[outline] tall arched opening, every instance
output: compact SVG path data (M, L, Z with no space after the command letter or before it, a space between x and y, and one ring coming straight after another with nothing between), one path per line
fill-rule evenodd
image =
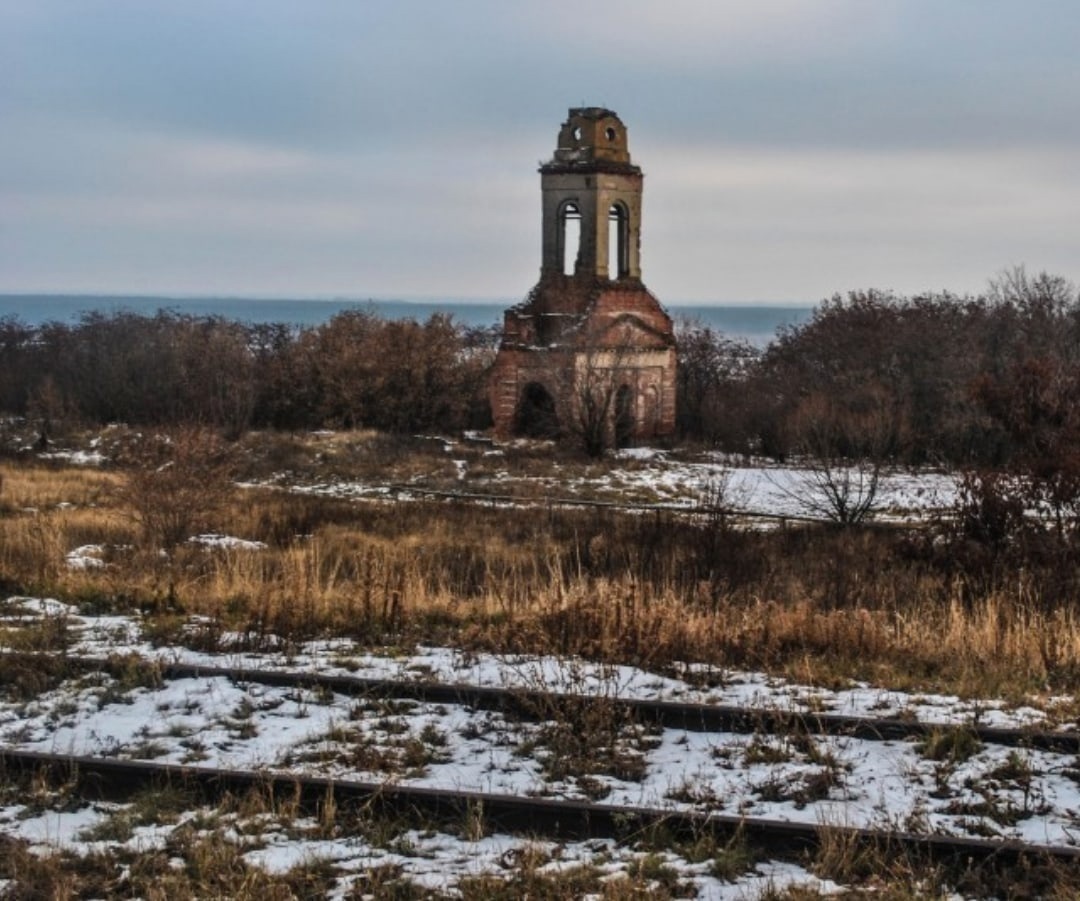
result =
M627 447L631 442L635 432L634 401L632 388L628 385L624 384L617 390L615 398L614 439L616 447Z
M555 400L551 393L539 382L529 382L522 391L515 416L514 430L515 434L527 437L543 439L554 439L559 437L560 430Z
M582 236L582 218L580 210L577 204L573 202L564 202L560 208L558 218L558 258L561 263L564 275L575 275L578 266Z
M624 278L629 275L629 214L625 205L621 202L616 202L610 207L608 220L608 266L609 278L616 279Z

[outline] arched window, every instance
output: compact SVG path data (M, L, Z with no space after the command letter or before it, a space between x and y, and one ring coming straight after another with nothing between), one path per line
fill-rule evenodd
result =
M557 258L561 261L563 274L572 276L576 270L580 254L581 236L581 215L580 210L576 203L568 201L561 205L558 215Z
M608 228L608 267L609 277L614 279L623 278L629 275L629 215L626 207L621 201L610 206Z

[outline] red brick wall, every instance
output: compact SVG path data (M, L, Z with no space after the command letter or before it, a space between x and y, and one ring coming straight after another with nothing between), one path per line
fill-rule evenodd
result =
M527 302L506 312L503 340L490 376L489 393L496 434L505 437L512 434L518 405L528 382L540 382L555 399L560 418L570 415L570 405L575 402L572 371L576 359L606 348L618 351L620 376L634 390L635 438L644 439L671 434L675 427L676 355L672 321L654 296L640 284L596 283L585 301L579 289L567 297L554 297L560 287L545 279L531 294ZM554 315L550 313L577 308L578 315Z

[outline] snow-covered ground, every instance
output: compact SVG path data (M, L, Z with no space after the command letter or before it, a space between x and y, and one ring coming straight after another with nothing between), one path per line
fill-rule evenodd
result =
M829 518L828 490L846 480L852 502L856 502L874 479L872 510L878 518L917 519L951 507L956 499L956 476L934 470L884 470L875 475L858 467L825 469L819 467L745 463L715 455L696 461L674 460L661 451L638 449L618 453L615 464L581 476L562 471L554 463L552 475L517 475L507 469L485 467L483 474L472 473L469 459L453 458L456 477L452 490L491 494L514 493L516 488L524 485L523 502L528 503L543 499L586 499L631 504L658 504L690 509L719 505L737 511L774 516ZM284 472L266 483L302 493L347 498L407 497L400 486L392 490L380 481L298 479ZM411 484L417 488L430 487L428 480L416 479Z
M1080 844L1080 759L1073 755L976 745L952 756L914 741L875 742L836 737L760 736L623 726L610 735L585 736L595 754L572 760L563 723L522 721L457 705L400 701L392 706L352 698L210 677L171 680L161 685L129 685L102 674L91 674L56 686L31 700L0 699L0 742L9 747L213 766L308 772L351 779L562 798L595 798L606 803L718 812L796 821L1014 838L1051 845ZM551 657L479 654L435 646L380 653L343 639L281 645L282 651L244 652L244 636L224 636L220 654L150 643L137 616L87 616L68 604L41 598L0 599L0 651L4 633L49 618L65 621L72 655L117 654L170 662L285 670L569 692L599 698L651 698L755 707L799 713L828 712L871 717L906 717L948 728L970 724L1078 729L1075 698L1043 699L1021 708L996 701L893 691L861 684L831 691L749 672L686 665L665 673ZM823 486L821 469L753 463L708 454L687 462L650 448L622 451L606 467L564 469L554 462L546 475L520 475L503 466L499 447L476 454L457 442L445 442L453 476L446 484L417 477L414 484L481 493L663 504L692 509L714 505L779 516L820 516ZM632 865L636 851L605 842L551 844L498 835L472 839L438 833L406 833L392 850L357 837L314 838L268 824L245 854L249 862L277 871L301 860L332 859L346 873L398 865L421 885L442 888L470 875L510 872L508 861L539 848L553 870L588 863L614 873ZM96 850L93 828L117 812L110 804L47 812L17 804L0 809L0 833L26 838L41 849ZM957 497L955 477L937 472L883 472L874 503L880 517L915 520L951 506ZM755 874L730 885L671 853L664 859L707 898L751 898L764 889L804 883L824 892L836 888L789 864L760 863ZM287 490L342 497L380 498L392 494L383 482L282 474L265 482ZM108 547L87 544L67 554L68 567L83 569L107 566ZM209 533L190 540L206 547L258 553L262 544ZM128 847L160 847L169 829L148 825L134 830ZM54 452L52 458L92 466L106 459L95 444L90 451ZM846 472L856 486L865 473ZM193 633L210 625L191 620Z
M512 465L499 466L508 449L493 445L478 453L475 439L428 438L443 445L452 475L442 479L421 473L409 478L410 485L466 492L522 494L523 500L584 498L611 502L653 504L692 508L716 504L745 512L777 516L824 518L826 480L834 486L846 479L855 500L869 482L869 469L805 464L781 465L762 460L748 461L718 453L702 453L689 460L656 448L642 447L618 451L603 466L587 467L560 464L553 456L546 474L518 472ZM878 518L917 519L952 506L956 497L956 476L936 470L885 469L877 473L873 510ZM247 485L267 485L303 493L346 498L407 498L409 493L387 487L388 478L321 478L316 471L300 475L286 471ZM37 455L41 458L89 466L100 465L108 460L102 435L90 440L88 449L57 449ZM345 438L332 432L313 432L311 438L333 442Z
M128 689L101 673L64 683L32 700L0 702L0 739L8 746L61 753L109 755L219 766L311 771L342 778L387 779L420 785L550 797L602 797L605 802L664 808L685 808L791 820L1008 836L1038 843L1071 844L1080 839L1080 765L1074 755L990 746L973 748L954 761L928 751L916 741L868 741L842 737L759 736L625 726L595 763L560 761L566 745L555 722L526 722L457 705L401 701L392 709L373 701L230 681L219 677L180 679ZM858 685L832 692L744 672L711 672L707 681L715 687L698 687L701 672L686 680L631 668L541 657L479 655L443 648L418 648L406 653L379 655L342 640L309 643L287 652L207 654L177 646L151 647L134 617L87 617L56 601L13 597L3 605L12 626L46 616L66 618L73 655L133 654L150 659L261 668L548 689L600 697L658 697L796 711L830 711L869 716L905 716L942 724L1038 725L1047 712L1030 707L1008 709L994 700L965 701L945 696L915 696Z
M430 830L403 829L386 845L356 833L329 837L315 820L294 817L285 823L264 815L246 818L196 809L187 811L173 823L136 825L127 839L102 840L96 836L107 827L111 817L123 817L125 805L99 803L74 810L30 810L22 805L0 806L0 831L30 843L38 853L70 852L81 856L124 851L136 854L165 849L170 836L182 829L200 828L194 824L216 817L217 834L241 848L245 862L273 873L285 873L293 868L331 861L339 874L327 898L353 897L360 878L400 871L415 888L428 892L449 893L464 879L491 876L510 879L519 873L523 859L532 859L535 874L550 875L585 867L595 870L603 881L642 867L644 861L667 868L700 899L715 901L749 901L764 894L795 886L826 895L840 891L840 885L816 877L793 862L759 861L746 872L720 877L711 873L711 860L691 862L673 852L646 853L607 839L560 843L498 834L465 836Z
M1080 763L1074 755L977 745L951 759L914 741L870 741L832 737L769 736L624 726L587 736L588 723L530 722L454 704L373 700L204 677L145 684L94 673L66 681L32 699L0 699L0 741L7 747L223 767L314 773L347 779L558 798L592 798L615 804L718 812L806 822L1010 837L1053 846L1080 842ZM904 716L941 724L1037 725L1047 720L1047 710L941 696L917 696L859 685L833 692L752 673L685 666L680 674L660 675L634 668L536 656L500 656L429 647L380 654L343 640L314 641L282 651L201 653L179 645L152 646L136 616L89 616L56 600L15 597L0 602L0 628L19 630L49 618L65 622L72 655L118 654L163 661L498 686L520 686L608 698L660 698L872 716ZM332 860L341 872L341 893L371 867L396 866L419 885L444 889L461 879L490 872L508 877L521 853L539 853L553 870L588 864L614 874L641 865L642 853L604 841L555 844L499 835L469 837L432 832L404 833L389 849L356 835L328 837L298 826L267 825L257 830L232 830L249 863L277 871L301 861ZM61 848L83 855L102 848L93 830L118 812L113 804L46 810L15 804L0 808L0 832L29 841L42 853ZM765 862L731 884L671 852L660 857L704 898L746 898L787 885L809 885L826 892L836 888L787 863ZM128 849L160 847L174 825L138 827L125 842ZM193 632L207 624L193 619Z

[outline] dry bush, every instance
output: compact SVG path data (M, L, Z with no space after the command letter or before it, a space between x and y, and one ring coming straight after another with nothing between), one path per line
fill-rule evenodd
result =
M135 436L118 456L118 462L126 471L126 479L119 491L119 498L141 528L144 542L151 547L170 549L199 530L209 529L231 490L230 474L233 467L233 448L208 429L189 427L150 437Z

